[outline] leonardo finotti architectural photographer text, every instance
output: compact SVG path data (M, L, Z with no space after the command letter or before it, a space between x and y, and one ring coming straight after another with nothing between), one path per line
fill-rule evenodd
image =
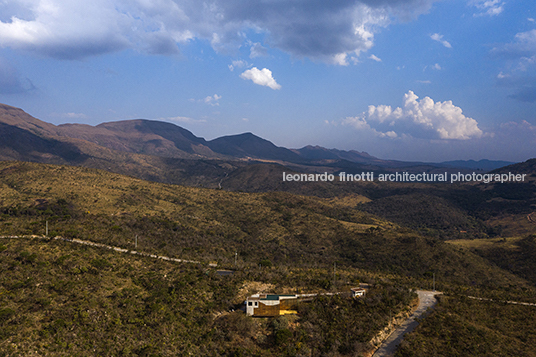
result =
M300 182L332 182L336 180L342 182L371 182L375 181L384 182L448 182L452 183L463 182L482 182L486 183L495 182L501 183L508 182L524 182L527 174L519 174L507 173L498 174L488 173L484 174L480 173L451 173L450 176L447 172L443 173L427 173L423 172L418 174L406 172L398 172L386 174L378 174L376 178L374 172L364 172L357 174L352 174L341 172L336 175L325 172L321 174L291 173L283 172L283 182L289 182L293 181Z

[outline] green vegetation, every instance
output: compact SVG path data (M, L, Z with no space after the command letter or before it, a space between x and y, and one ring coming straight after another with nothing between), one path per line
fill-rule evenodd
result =
M311 355L327 355L332 354L353 355L366 352L371 350L370 342L380 330L389 324L388 316L393 316L402 310L409 311L410 301L417 296L406 289L384 284L370 290L364 298L358 299L350 299L339 296L331 297L319 297L311 303L303 303L299 310L301 324L299 329L294 330L294 335L301 335L303 340L309 347Z
M452 243L457 245L462 246L481 256L505 270L509 271L535 284L536 284L536 235L532 234L524 237L481 240L457 241Z
M213 311L226 309L230 306L229 297L236 293L239 283L233 278L223 279L201 267L190 265L171 264L151 259L134 258L100 249L56 241L15 239L3 242L6 249L0 253L0 307L0 356L28 355L29 350L41 355L73 356L80 355L123 355L127 356L148 355L149 350L165 356L174 353L202 355L200 347L206 343Z
M0 257L0 356L26 356L30 350L39 355L70 356L104 355L127 356L175 356L179 355L230 356L240 355L283 356L310 355L310 351L334 351L344 356L371 348L367 341L388 324L388 316L406 309L413 296L408 289L388 282L378 282L365 299L356 300L346 297L320 297L300 307L301 316L283 317L275 319L252 319L241 312L227 313L243 303L238 295L243 282L253 280L273 284L276 289L289 289L300 284L321 291L320 284L328 275L324 269L315 269L306 271L270 268L236 270L232 276L220 277L212 270L197 264L180 264L116 253L109 250L54 240L34 239L5 239ZM340 281L364 279L374 280L355 270L345 269L339 275Z
M447 239L460 238L468 234L477 237L488 236L484 233L487 230L483 222L475 219L443 198L431 195L417 194L406 194L385 197L375 200L366 204L364 208L369 212L383 217L389 220L397 223L417 230L423 234L431 236L436 236L442 239Z
M423 356L527 356L536 356L536 307L505 304L500 302L480 301L459 296L443 296L433 313L421 322L417 329L404 340L396 354L397 357Z
M499 351L521 351L533 342L530 334L491 333L495 303L467 301L451 294L470 295L496 299L536 302L534 267L536 244L532 234L518 239L466 240L456 244L444 240L469 236L473 238L497 234L487 223L497 215L495 208L479 217L474 213L489 200L497 199L497 192L484 192L477 188L436 186L390 185L383 192L378 185L363 185L360 192L334 198L332 188L324 190L325 198L281 192L245 193L161 184L87 168L0 161L0 236L27 236L0 240L0 356L26 356L30 350L40 355L67 356L105 355L144 356L198 355L217 356L356 356L371 350L371 339L389 324L389 316L408 310L414 295L409 290L431 288L434 275L437 289L449 293L429 320L447 318L445 330L423 326L400 352L405 356L417 344L428 338L436 350L441 351L440 336L450 333L450 355L467 355L479 349L467 349L469 331L482 331L476 346L492 347L494 340L508 345ZM257 320L237 311L247 295L258 292L299 293L346 291L360 282L370 283L372 287L364 299L353 300L342 296L320 297L299 306L299 315ZM196 261L200 264L178 264L55 239L29 238L32 234L43 238L48 221L49 237L80 239L148 253ZM515 188L505 186L502 195L521 202L521 213L534 198L514 196ZM506 325L516 329L522 321L520 312L508 305L512 321ZM234 274L220 277L208 263L217 261L218 269L233 269ZM412 355L433 355L427 343ZM474 201L466 201L464 191L483 196ZM472 321L469 307L479 312Z
M228 192L153 183L106 172L74 167L2 162L0 166L2 189L0 193L0 235L27 235L44 233L45 221L49 221L50 234L83 239L133 250L138 235L138 250L155 254L207 262L216 261L222 266L233 267L236 251L241 266L266 265L298 267L327 267L333 264L399 275L413 279L415 285L431 287L431 277L435 273L441 289L457 289L461 285L472 288L505 288L512 289L526 285L523 281L487 263L484 259L451 246L433 237L425 237L359 210L359 206L349 207L348 203L278 192L252 194Z

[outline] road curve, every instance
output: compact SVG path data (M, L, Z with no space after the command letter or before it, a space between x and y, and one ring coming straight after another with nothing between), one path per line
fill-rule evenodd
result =
M410 317L399 326L396 329L382 344L378 350L373 355L373 357L392 357L405 334L414 330L419 323L415 320L418 318L424 317L429 308L433 308L437 301L434 296L441 293L437 292L418 290L417 292L419 299L419 304L417 308Z

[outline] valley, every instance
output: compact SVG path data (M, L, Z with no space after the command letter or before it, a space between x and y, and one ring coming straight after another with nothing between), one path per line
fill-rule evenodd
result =
M416 305L416 291L436 289L442 293L434 310L400 343L396 356L506 355L514 352L529 356L534 343L536 291L534 269L536 226L531 218L536 206L536 159L491 170L490 175L524 175L525 180L517 182L381 182L377 180L340 180L284 181L282 173L318 176L343 172L355 176L365 172L387 175L403 172L432 175L472 171L467 167L379 160L365 153L309 147L297 150L284 149L249 133L206 141L173 124L138 120L96 125L48 125L17 109L3 105L0 118L0 356L33 355L69 356L102 355L133 356L370 356L380 345L389 329L404 320ZM320 294L312 301L298 305L298 315L254 319L241 312L245 298L258 292L284 294ZM371 287L363 298L351 299L331 293L347 291L361 283ZM517 301L530 305L507 306L500 301ZM229 275L218 275L218 270L232 271ZM509 330L496 326L505 322Z
M459 202L445 186L400 184L379 188L369 184L356 185L363 194L311 196L282 192L247 193L163 184L88 168L6 161L0 163L0 236L44 235L47 221L50 239L2 239L2 323L4 327L1 349L14 354L30 349L56 355L70 355L92 351L114 351L119 355L203 354L208 355L321 355L329 353L342 356L368 353L374 350L373 336L388 325L390 316L409 307L412 289L431 289L433 277L446 299L462 294L486 298L536 302L536 291L528 263L533 256L529 248L519 249L520 244L530 246L532 237L483 239L491 232L488 225L498 213L489 211L485 221ZM299 309L299 317L281 317L263 321L228 312L241 308L243 297L260 291L252 290L240 292L248 283L268 284L271 292L316 293L345 290L363 281L374 287L361 302L323 296ZM97 246L78 246L52 237L80 240L142 253L148 257L119 253ZM454 222L474 238L470 240L458 240L460 233L448 230ZM232 276L218 277L210 264L234 271ZM199 262L192 264L153 259L149 256L161 256ZM506 257L485 247L492 245L510 252ZM438 314L452 307L441 300L437 308ZM498 193L488 192L481 200L483 205ZM412 335L429 334L418 327ZM409 205L402 203L412 197L419 199ZM197 305L176 304L186 299ZM401 200L401 206L393 206L393 198ZM177 323L189 326L188 331L178 328ZM473 192L474 184L460 192ZM332 320L335 309L343 314ZM416 213L422 222L411 220ZM409 215L390 215L395 211ZM391 204L377 206L383 200ZM426 320L435 318L435 311Z

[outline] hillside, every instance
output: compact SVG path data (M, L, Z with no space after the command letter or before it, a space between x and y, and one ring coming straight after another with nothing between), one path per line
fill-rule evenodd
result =
M306 162L307 160L294 153L294 152L285 148L278 147L269 141L261 138L251 133L245 133L243 134L220 137L208 142L209 147L214 151L237 158L255 158L267 160L285 161L295 163Z
M460 296L444 296L430 316L426 318L416 330L405 338L395 356L399 357L420 356L439 356L443 357L458 356L524 356L531 357L536 356L534 348L536 341L536 307L529 306L505 304L501 302L480 301Z
M43 234L46 219L52 234L104 243L132 249L135 235L139 235L139 244L148 252L177 257L228 264L233 261L236 251L243 264L256 264L265 258L277 265L306 266L331 265L335 260L343 265L410 276L418 280L428 279L433 271L447 284L467 284L472 281L482 285L508 286L513 280L500 270L488 265L478 256L468 256L433 237L425 238L362 211L350 201L329 200L283 193L245 194L154 183L91 169L3 161L0 165L0 210L3 214L0 224L0 235Z
M147 120L127 120L118 122L103 123L95 126L76 124L65 124L57 126L61 136L82 139L118 151L172 158L193 158L197 156L205 158L217 158L223 156L213 152L206 146L206 140L197 137L187 130L171 123Z
M535 284L536 284L536 234L519 237L487 239L483 240L462 240L450 242L455 245L463 247L483 257L503 269L511 272Z
M523 221L536 204L536 193L534 160L506 167L494 172L501 173L511 170L528 174L529 183L451 184L426 184L311 182L282 182L282 172L351 173L373 172L377 174L399 171L435 173L447 171L458 172L456 168L447 169L415 163L410 167L402 167L408 163L380 160L365 153L310 147L297 150L288 150L250 133L223 137L207 141L174 124L147 120L131 120L101 124L96 126L73 124L55 126L36 119L19 109L0 105L0 160L16 160L90 167L162 183L221 189L239 192L260 192L283 191L295 194L328 198L356 194L371 198L372 202L364 205L361 209L427 235L444 239L505 235L533 233L534 229Z
M84 355L155 356L225 356L248 355L277 356L331 352L344 357L367 351L374 347L370 341L388 323L389 315L407 311L414 297L406 287L394 285L386 281L370 288L366 298L358 301L343 296L321 297L300 307L300 316L281 317L270 319L253 319L233 310L239 307L244 296L255 286L292 289L298 281L315 287L315 280L325 279L326 272L319 269L237 269L232 276L219 276L213 269L193 264L180 264L122 254L88 246L79 247L67 242L36 239L1 239L0 244L0 271L10 273L0 275L0 351L4 354L62 356ZM355 282L373 277L354 270L340 270L339 277ZM360 328L366 323L367 329Z
M436 287L447 293L461 293L492 298L503 297L524 301L536 301L536 291L533 284L514 274L501 269L481 256L433 237L426 237L359 209L369 198L355 194L334 198L307 197L283 192L245 193L162 184L88 168L19 162L0 162L0 236L44 235L47 221L50 235L82 239L146 253L199 261L199 264L169 262L55 239L37 238L0 238L0 349L6 353L27 355L30 350L39 355L65 356L110 354L131 356L178 355L232 356L239 355L286 356L319 354L350 357L374 349L371 339L390 323L390 316L407 311L414 296L407 288L430 288L435 276ZM256 320L231 311L240 307L245 296L263 289L274 292L323 292L344 291L360 282L372 285L364 300L352 300L338 296L318 298L299 308L300 316ZM209 263L235 271L231 276L219 276Z

